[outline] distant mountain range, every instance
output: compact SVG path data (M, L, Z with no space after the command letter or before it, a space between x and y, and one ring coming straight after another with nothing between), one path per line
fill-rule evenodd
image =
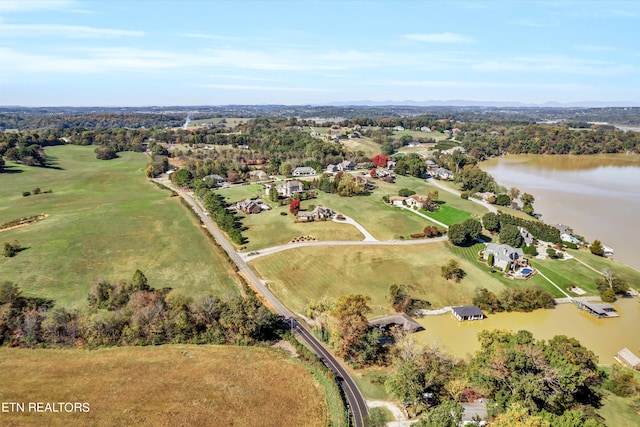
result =
M422 106L427 107L431 106L446 107L490 107L539 108L596 108L619 107L636 107L640 106L640 102L626 101L611 101L613 102L597 101L569 102L565 103L555 102L551 101L539 104L510 101L482 101L460 100L441 100L419 101L408 100L398 101L383 101L362 100L358 101L339 101L312 105L351 106Z

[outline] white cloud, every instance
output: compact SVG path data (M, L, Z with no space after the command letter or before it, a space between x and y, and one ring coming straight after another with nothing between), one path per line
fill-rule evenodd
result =
M474 40L466 36L454 33L444 32L445 33L415 34L408 34L404 35L404 38L411 40L423 42L434 43L466 43L471 42Z
M99 37L106 38L143 36L144 32L138 31L125 30L106 28L99 28L84 26L67 25L45 24L10 24L0 23L0 37L33 37L54 36L70 38L94 38Z

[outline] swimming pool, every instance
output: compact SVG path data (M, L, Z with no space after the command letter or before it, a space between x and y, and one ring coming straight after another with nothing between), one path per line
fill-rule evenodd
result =
M520 271L523 276L527 276L530 275L533 271L533 269L526 267L528 268L524 268Z

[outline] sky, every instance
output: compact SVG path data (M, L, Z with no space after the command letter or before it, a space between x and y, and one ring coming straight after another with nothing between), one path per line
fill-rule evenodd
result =
M577 103L597 101L614 106L626 101L640 106L640 1L624 1L437 1L403 0L389 1L268 1L158 1L122 0L100 1L52 0L0 0L0 105L43 106L147 106L251 104L321 104L368 101L391 103L463 100L467 101L542 104L546 102Z

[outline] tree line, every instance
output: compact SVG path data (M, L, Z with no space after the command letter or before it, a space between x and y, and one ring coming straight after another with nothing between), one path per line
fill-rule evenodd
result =
M10 282L0 283L0 345L28 347L53 346L84 346L91 347L121 345L155 345L171 343L220 344L251 345L274 339L286 328L279 318L268 310L250 290L247 297L234 297L226 301L210 295L193 298L181 294L171 288L155 289L149 285L143 273L137 270L130 281L109 282L105 279L98 280L89 290L87 307L83 309L71 309L63 307L55 307L52 300L24 297L18 285Z

